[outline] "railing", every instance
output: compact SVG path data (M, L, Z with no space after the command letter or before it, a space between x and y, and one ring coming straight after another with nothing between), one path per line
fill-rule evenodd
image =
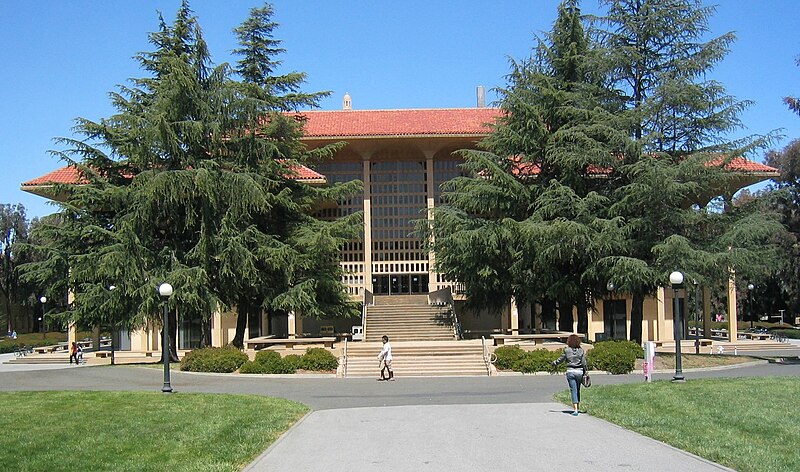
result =
M451 319L453 323L454 336L456 340L461 340L463 336L462 328L457 316L450 286L445 288L429 293L428 298L429 305L440 306L444 306L448 307Z
M362 317L361 321L362 331L362 340L366 341L367 332L366 319L367 311L367 307L374 304L374 296L371 291L364 289L364 299L362 305Z
M482 345L483 349L483 358L487 371L487 375L490 376L492 375L492 368L495 363L497 359L496 354L492 352L490 353L484 336L481 336Z
M341 362L342 366L342 377L345 378L347 377L347 364L348 358L347 354L348 342L347 338L344 339L344 344L342 360Z

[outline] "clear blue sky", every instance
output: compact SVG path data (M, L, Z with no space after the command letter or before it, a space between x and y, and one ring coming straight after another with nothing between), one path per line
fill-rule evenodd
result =
M275 19L280 25L275 35L286 49L283 72L294 70L308 73L307 91L331 90L333 94L321 104L323 109L339 109L344 92L349 92L355 109L475 107L475 86L503 87L509 59L526 57L534 43L534 35L550 29L556 15L558 0L428 1L274 0ZM19 184L64 165L47 152L57 148L52 138L71 135L74 117L97 119L113 114L107 94L132 77L143 76L132 56L140 51L148 51L147 33L158 29L157 10L171 23L181 0L37 0L0 0L0 65L0 158L1 166L0 203L24 203L30 218L56 211L45 199L19 191ZM739 36L728 57L712 73L735 97L756 102L742 117L747 129L738 134L764 134L780 128L786 137L773 145L779 149L800 135L800 117L787 110L781 99L787 95L800 96L800 69L795 62L800 53L800 4L795 0L721 0L710 27L714 36L733 30ZM199 18L216 64L233 60L229 51L237 46L231 30L246 19L249 9L263 3L235 0L194 0L190 4ZM584 13L598 13L597 0L582 0ZM762 154L749 157L761 162Z

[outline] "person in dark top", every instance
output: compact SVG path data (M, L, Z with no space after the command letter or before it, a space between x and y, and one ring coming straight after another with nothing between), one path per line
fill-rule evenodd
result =
M579 416L580 396L580 390L583 378L587 371L587 363L585 351L580 347L580 337L574 333L567 338L567 346L559 358L552 363L554 367L561 363L566 361L567 369L566 374L566 378L570 388L572 398L573 408L572 416Z

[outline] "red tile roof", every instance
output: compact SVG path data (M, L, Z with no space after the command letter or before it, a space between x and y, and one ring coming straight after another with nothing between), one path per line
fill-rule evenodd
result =
M461 136L465 135L484 136L490 132L488 124L493 123L501 112L493 108L465 108L461 109L419 109L397 110L347 110L325 111L306 111L298 114L307 119L304 128L305 138L330 138L406 136L446 136L450 135Z
M763 175L767 177L773 176L777 177L780 173L776 168L740 157L736 157L731 159L725 166L727 170L744 174L759 175ZM519 157L511 158L515 163L511 170L514 175L525 175L529 176L538 175L540 171L539 165L521 160ZM610 173L610 169L594 166L589 166L589 173L593 175L606 175ZM717 166L722 163L724 158L720 157L706 162L707 167Z
M84 184L88 182L80 173L80 172L75 166L65 166L44 175L22 183L20 187L31 187L62 184L68 184L73 185L80 184ZM324 181L327 177L303 165L290 165L289 168L292 173L289 177L297 180L306 182L313 181Z

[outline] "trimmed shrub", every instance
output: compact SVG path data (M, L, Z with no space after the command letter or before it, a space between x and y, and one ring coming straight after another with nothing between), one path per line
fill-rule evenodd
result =
M499 346L494 352L497 358L495 365L498 370L509 370L513 368L515 362L521 359L525 355L525 351L518 346L520 345L512 345L508 346Z
M594 344L595 347L601 345L609 343L613 343L617 345L616 348L619 349L629 350L633 354L635 358L640 359L644 359L644 350L641 345L629 340L619 339L611 339L609 340L602 341Z
M248 359L247 355L242 352L238 349L232 346L228 346L219 348L214 347L191 350L181 361L180 366L180 371L205 372L230 373L240 368Z
M281 356L278 352L270 350L261 350L256 353L255 357L254 362L263 364L266 363L273 362L281 360Z
M293 374L296 372L297 368L285 361L278 352L269 350L263 350L256 353L254 364L258 366L248 366L248 370L253 370L249 372L239 372L246 373L275 374Z
M523 356L513 363L513 370L524 373L547 372L554 371L555 369L552 364L560 355L560 351L551 351L544 349L538 349L528 352L523 352ZM563 364L559 367L563 368Z
M794 329L773 329L769 331L775 334L779 334L784 336L790 339L800 339L800 330Z
M282 358L283 362L295 370L303 369L304 367L302 365L303 360L302 356L295 354L289 354Z
M587 359L590 369L607 371L612 374L627 374L634 370L636 355L631 347L625 343L609 341L595 343L594 348L587 353Z
M47 346L57 344L51 340L39 340L27 342L19 342L15 340L6 339L6 340L0 343L0 354L7 353L11 353L18 349L22 349L27 346L33 348L43 346Z
M329 351L323 348L308 348L302 358L301 368L305 370L316 371L325 371L336 370L338 366L338 359Z

